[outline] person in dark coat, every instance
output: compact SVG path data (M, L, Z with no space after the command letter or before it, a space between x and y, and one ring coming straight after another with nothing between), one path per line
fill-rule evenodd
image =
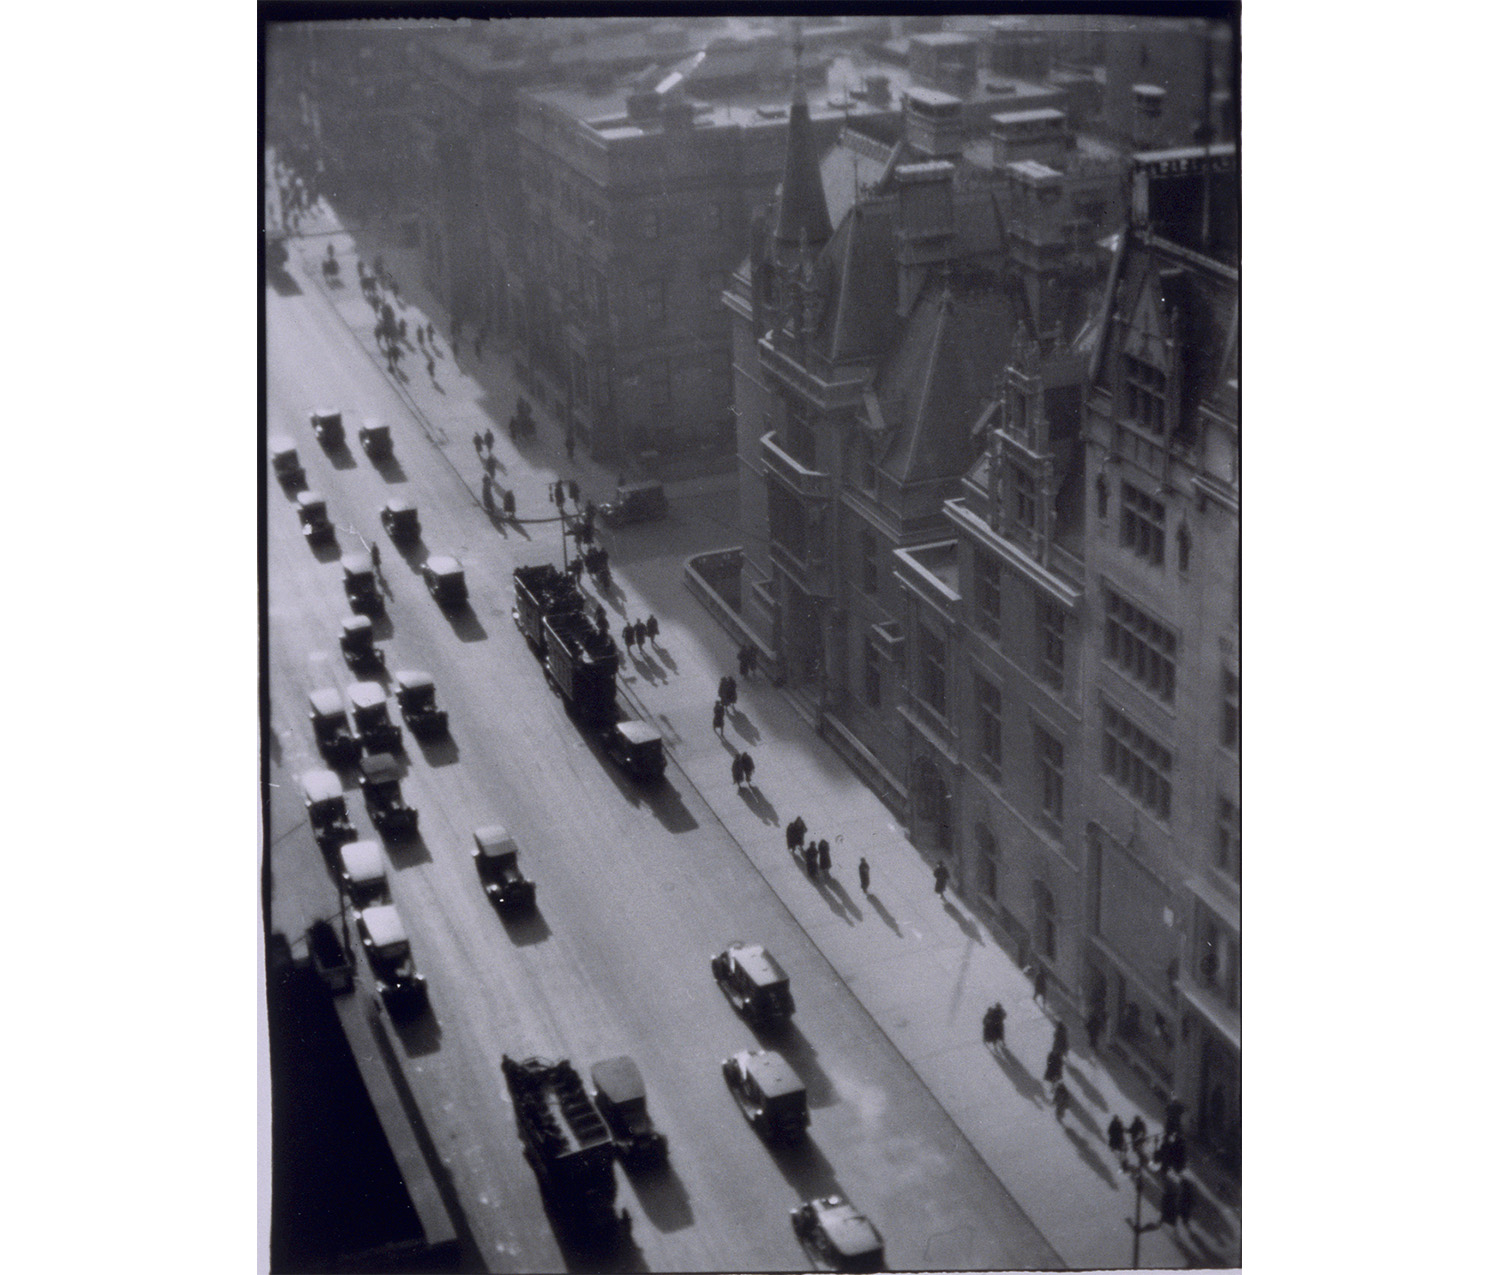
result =
M725 692L723 697L727 706L732 707L737 703L737 686L734 678L730 675L726 675L724 680Z
M598 626L602 629L607 627L607 615L602 604L596 603L595 619Z
M861 857L858 867L859 880L862 892L868 895L871 879L871 872L869 864L865 858Z
M1070 1100L1070 1094L1066 1085L1059 1080L1053 1092L1053 1100L1056 1116L1059 1122L1063 1122Z
M1125 1149L1125 1131L1124 1124L1116 1113L1111 1119L1107 1128L1107 1139L1110 1150L1115 1153L1117 1157L1122 1157Z
M1174 1096L1168 1102L1165 1110L1163 1130L1165 1135L1169 1137L1181 1132L1182 1120L1186 1110L1185 1105L1180 1099Z
M800 844L800 838L798 834L797 820L795 818L786 825L786 844L789 851L796 850Z
M716 732L722 735L724 727L725 717L725 711L722 701L716 701L713 708L713 714L712 718L713 728Z
M737 788L743 783L743 756L737 753L732 760L731 769L731 776Z
M622 632L622 639L628 653L634 642L635 632L634 625L628 621L623 627Z
M939 862L934 869L934 886L935 892L942 898L949 880L949 871L945 863Z
M1099 1044L1099 1039L1105 1025L1105 1014L1101 1008L1096 1007L1091 1012L1085 1022L1085 1027L1091 1052L1097 1052Z
M1038 957L1034 962L1032 970L1033 982L1033 999L1045 1007L1047 987L1047 970Z
M1183 1227L1190 1226L1192 1214L1195 1202L1195 1190L1190 1179L1180 1178L1177 1183L1177 1207L1178 1219Z
M494 444L494 433L492 428L488 428L485 432L484 437L484 442L487 449L492 449Z
M747 785L752 784L753 780L754 766L753 759L748 751L741 754L742 770Z
M818 855L820 871L826 875L831 871L831 852L829 842L824 838L818 842Z
M1175 1227L1179 1217L1179 1197L1178 1184L1174 1179L1167 1177L1162 1180L1161 1187L1160 1218L1163 1226L1170 1225Z
M985 1044L997 1044L1003 1049L1005 1045L1004 1036L1006 1012L1000 1003L996 1002L986 1011L985 1032Z
M477 455L482 453L483 440L481 434L476 431L473 436L473 445Z
M1064 1023L1060 1020L1055 1025L1052 1049L1064 1058L1067 1054L1069 1046L1067 1029Z
M1133 1119L1128 1128L1129 1136L1132 1148L1139 1158L1147 1133L1146 1126L1142 1117L1138 1113Z
M804 851L804 861L806 870L810 879L816 880L818 867L817 841L809 840Z
M1054 1049L1048 1054L1043 1078L1045 1084L1060 1084L1062 1077L1063 1062L1062 1055Z
M728 685L729 679L727 675L720 679L718 686L718 700L727 706L728 702Z
M654 645L656 644L660 629L657 619L654 615L648 615L645 624L645 632Z
M637 620L635 627L635 638L637 649L643 653L647 637L647 626L645 621Z

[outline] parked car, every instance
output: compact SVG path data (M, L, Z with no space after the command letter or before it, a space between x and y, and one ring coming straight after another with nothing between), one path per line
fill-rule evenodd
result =
M405 802L400 786L401 770L393 754L381 752L365 756L360 763L360 783L371 818L378 832L385 837L402 838L414 835L418 830L419 812Z
M429 673L415 670L398 670L395 674L396 696L403 718L413 734L424 738L445 735L448 730L448 713L436 705L434 680Z
M372 461L389 460L393 451L389 426L375 419L367 418L360 427L358 435L361 446Z
M353 615L343 619L340 646L347 664L356 673L383 673L386 665L385 653L375 645L373 626L370 617L363 615Z
M833 1195L808 1201L790 1210L791 1227L799 1241L816 1262L835 1271L870 1272L883 1270L885 1265L883 1240L879 1232L867 1218L840 1196Z
M404 926L395 907L391 905L377 905L358 912L357 926L361 941L371 965L381 997L393 1016L406 1016L420 1012L427 1007L428 995L424 976L417 972Z
M320 768L308 771L301 776L302 795L314 836L321 850L327 855L346 842L357 839L357 834L349 820L346 802L339 777L332 771Z
M328 516L326 500L321 493L311 490L304 490L297 495L297 509L302 532L310 544L328 543L335 538L335 529Z
M735 942L711 960L711 972L733 1007L754 1026L769 1026L786 1020L794 1013L795 1004L789 984L789 977L772 955L761 945Z
M607 526L615 527L650 520L664 516L668 507L663 484L659 480L618 485L614 498L602 506L599 513Z
M291 492L305 485L305 471L301 463L293 440L285 435L278 435L267 440L274 475L284 488Z
M340 882L351 904L357 909L391 901L384 858L378 843L372 840L357 840L342 847L339 853L339 872Z
M384 612L384 602L377 583L371 555L361 549L344 554L341 558L344 590L351 609L359 614L372 616Z
M647 1108L644 1082L634 1060L627 1056L620 1056L594 1064L590 1073L595 1089L595 1102L614 1136L619 1159L628 1168L650 1168L664 1163L667 1157L667 1138L655 1127Z
M519 847L503 825L491 824L475 830L473 856L477 872L486 894L493 904L503 911L528 910L535 907L535 884L524 876L519 866Z
M388 701L384 687L378 682L362 681L350 685L347 692L355 734L362 749L367 753L392 753L402 750L401 728L390 718Z
M351 991L353 987L353 967L343 943L328 920L320 919L311 924L307 933L308 952L315 970L330 992L337 994Z
M316 410L310 413L310 423L316 437L325 450L334 450L345 445L345 436L341 412L327 408Z
M723 1061L722 1070L726 1083L748 1122L766 1142L798 1142L805 1136L809 1121L806 1089L781 1054L764 1050L744 1050Z
M423 578L429 591L440 606L446 610L458 608L467 602L468 592L463 570L457 560L448 555L436 555L428 558L422 569Z
M409 501L397 498L389 501L382 507L380 515L382 524L392 541L402 548L415 543L421 539L421 528L417 510Z
M352 735L343 702L338 692L331 688L318 688L309 693L309 716L318 750L331 765L344 765L357 760L360 752L359 745Z

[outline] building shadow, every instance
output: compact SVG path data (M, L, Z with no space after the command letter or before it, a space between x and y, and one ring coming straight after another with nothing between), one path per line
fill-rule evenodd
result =
M882 902L877 893L872 890L866 893L865 897L875 911L886 925L899 937L903 937L903 932L899 923Z

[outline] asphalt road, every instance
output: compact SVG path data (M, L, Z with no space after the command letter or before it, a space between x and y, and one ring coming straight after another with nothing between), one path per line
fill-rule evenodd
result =
M421 837L389 848L393 892L431 989L432 1015L396 1033L409 1083L457 1192L483 1261L491 1271L567 1269L519 1144L499 1067L501 1054L570 1057L580 1068L612 1054L630 1053L642 1067L656 1120L671 1140L671 1171L653 1180L618 1175L639 1251L625 1264L655 1270L804 1269L808 1260L790 1234L786 1209L810 1195L838 1192L855 1200L884 1231L891 1269L1011 1269L1049 1263L1047 1246L675 766L659 793L642 796L578 734L510 618L512 566L557 559L559 539L551 526L499 535L458 476L476 468L468 433L432 416L420 425L328 300L305 278L301 296L267 292L267 401L270 431L295 439L312 486L326 494L342 550L380 542L389 590L389 624L376 628L390 667L428 670L451 717L453 743L419 747L409 735L404 794L421 812ZM276 925L294 938L313 917L337 912L337 894L312 841L295 787L298 773L320 764L305 717L308 690L353 682L336 644L345 605L336 551L312 552L299 533L294 504L271 482L266 513L271 684L272 841ZM709 956L735 937L766 942L791 974L799 1012L781 1047L808 1087L813 1123L805 1149L771 1153L745 1124L718 1074L721 1059L758 1041L722 998L708 971ZM472 828L498 819L514 831L539 894L536 921L503 923L483 897L469 857ZM425 552L454 553L468 570L472 607L446 617L427 595L417 570ZM379 530L378 507L396 493L419 505L424 543L404 560ZM495 446L525 513L541 514L547 479L500 439ZM342 410L353 450L327 455L312 438L306 413L323 404ZM359 449L353 433L365 415L391 424L397 459L377 469ZM362 836L376 835L347 774L350 811Z

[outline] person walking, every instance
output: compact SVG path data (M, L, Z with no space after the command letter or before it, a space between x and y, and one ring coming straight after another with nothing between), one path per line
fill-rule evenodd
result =
M1004 1046L1004 1027L1006 1015L1004 1007L997 1001L986 1012L984 1020L984 1041L987 1046L999 1045L1003 1050Z
M818 842L818 854L820 871L825 875L831 874L831 851L829 842L824 838Z
M721 700L716 700L713 708L712 721L714 731L722 737L724 728L725 716L724 706Z
M1062 1055L1054 1049L1047 1055L1043 1079L1045 1084L1054 1085L1061 1083L1063 1063Z
M1035 958L1032 965L1033 988L1033 999L1045 1008L1047 987L1047 970L1039 958Z
M646 634L654 645L657 645L657 640L659 633L659 625L653 613L647 617L646 624Z
M727 691L728 679L727 675L720 679L718 686L718 699L720 703L727 705L728 689Z
M934 870L934 891L940 898L944 897L944 893L949 880L949 871L945 863L939 861Z
M1125 1127L1118 1114L1113 1114L1107 1128L1107 1140L1109 1148L1117 1157L1123 1159L1125 1147Z
M1190 1227L1192 1214L1195 1203L1195 1189L1190 1179L1181 1176L1177 1181L1177 1210L1178 1220L1183 1227Z
M861 856L858 867L858 871L860 886L863 893L867 895L869 891L871 876L871 870L867 860Z
M724 696L726 707L733 707L737 701L737 686L734 678L730 675L726 675L725 680L725 692Z
M477 455L482 455L483 445L482 435L477 431L473 434L473 445Z
M1069 1048L1068 1033L1065 1025L1060 1019L1055 1023L1052 1049L1065 1059Z
M804 851L804 863L809 879L816 880L818 868L818 861L817 844L815 840L809 840Z
M1132 1149L1138 1159L1142 1158L1142 1152L1147 1133L1146 1125L1139 1112L1133 1119L1128 1128L1128 1134Z
M733 781L737 788L743 783L743 758L741 754L736 754L732 760L731 767L731 776Z
M426 351L425 336L425 330L422 326L418 326L415 330L416 341L419 348Z
M1168 1176L1161 1180L1160 1222L1162 1226L1177 1226L1180 1213L1180 1195L1177 1181Z
M1059 1122L1063 1122L1070 1100L1070 1094L1066 1084L1059 1081L1056 1085L1053 1094L1053 1101L1056 1117Z
M798 835L797 822L795 818L786 825L786 843L788 851L794 851L800 847L800 839Z
M754 761L749 752L747 751L741 754L742 768L746 784L753 786Z
M426 358L426 368L430 378L436 385L435 368L435 362L430 352Z
M484 435L484 442L487 450L493 450L495 438L494 433L492 428L487 428Z
M635 624L636 638L636 645L638 650L644 655L644 648L647 636L647 627L645 621L639 620Z

